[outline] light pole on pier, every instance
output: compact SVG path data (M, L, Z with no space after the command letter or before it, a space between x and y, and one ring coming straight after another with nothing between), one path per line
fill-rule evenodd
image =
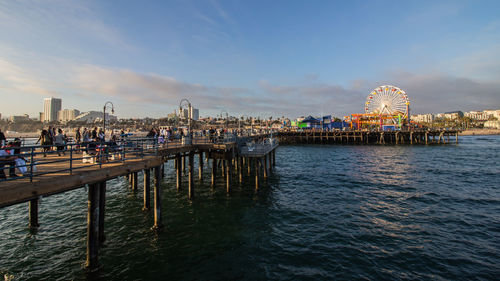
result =
M103 108L103 127L104 137L103 141L105 141L106 133L106 108L110 106L111 108L111 114L114 114L114 106L112 102L108 101L109 102L106 102Z
M188 112L187 116L188 124L188 134L191 135L191 118L192 106L189 100L185 99L183 99L180 101L179 108L179 112L180 114L184 114L183 111L183 102L185 106L185 104L187 104Z
M225 110L223 110L219 113L221 113L221 119L223 115L224 112L226 115L225 128L228 129L228 112Z

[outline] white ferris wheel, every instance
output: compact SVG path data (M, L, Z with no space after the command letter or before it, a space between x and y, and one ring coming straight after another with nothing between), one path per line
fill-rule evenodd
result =
M399 88L394 86L388 85L384 85L378 87L371 92L368 96L365 105L365 113L379 114L400 115L405 118L408 114L410 102L405 92Z

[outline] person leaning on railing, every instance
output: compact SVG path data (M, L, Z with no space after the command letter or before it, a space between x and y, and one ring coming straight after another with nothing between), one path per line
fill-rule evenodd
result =
M0 179L6 179L6 176L4 171L4 167L5 165L9 165L9 175L11 178L16 177L15 170L16 164L15 162L18 157L14 155L12 155L13 151L13 150L6 149L9 147L3 146L0 150ZM10 143L11 146L14 143Z

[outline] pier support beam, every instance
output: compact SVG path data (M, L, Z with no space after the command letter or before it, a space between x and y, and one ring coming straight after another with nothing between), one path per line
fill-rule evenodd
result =
M202 181L203 177L203 152L200 152L199 155L199 180Z
M133 174L132 172L132 180L131 187L133 191L136 191L138 187L138 172L134 172Z
M182 170L185 174L186 168L186 158L184 154L182 157L182 164L181 162L182 168Z
M267 178L268 176L268 156L266 153L266 156L265 154L263 158L262 156L262 161L264 162L263 173L264 178Z
M259 176L260 172L259 169L260 171L259 162L259 158L255 158L254 160L255 168L255 189L258 190L259 188L259 180L260 182Z
M249 177L251 174L251 170L252 164L251 166L252 162L250 157L248 157L247 160L247 172Z
M242 175L243 158L241 157L236 158L238 159L238 169L237 169L238 171L239 183L242 183L243 181L243 173Z
M226 160L226 189L227 193L230 193L232 184L232 161L230 160Z
M87 255L86 262L85 266L90 269L94 269L98 267L98 259L99 237L99 183L89 184L88 193L88 202L87 225L87 250L86 248Z
M216 181L217 162L217 159L213 158L215 159L212 159L212 164L211 181L211 186L214 187L215 187Z
M158 229L162 227L161 203L161 184L160 166L158 166L154 168L154 224L153 229Z
M145 169L144 172L144 185L143 204L143 211L146 211L150 209L150 178L151 170L149 169Z
M181 188L182 180L182 172L181 163L182 161L180 153L179 155L178 153L176 157L177 167L176 172L177 176L176 181L176 185L178 192Z
M29 228L34 229L38 228L39 227L38 216L38 207L39 199L37 198L29 201Z
M105 212L106 192L106 185L107 187L106 181L103 181L99 183L99 243L102 244L106 239L104 232Z
M194 197L194 180L193 182L194 174L194 152L190 152L188 158L189 158L188 165L189 165L188 170L188 195L189 199L193 199Z
M275 167L276 159L275 161L276 155L275 157L276 153L276 149L273 149L272 153L272 157L273 167Z

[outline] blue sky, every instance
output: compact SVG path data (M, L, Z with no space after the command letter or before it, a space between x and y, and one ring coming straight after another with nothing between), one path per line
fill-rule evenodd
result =
M188 98L203 116L219 114L224 109L232 115L289 116L332 114L337 116L363 111L365 98L371 90L382 84L391 84L406 90L414 113L500 108L500 1L199 1L50 1L0 1L0 113L4 116L27 113L35 116L42 108L42 98L51 96L63 98L63 108L75 108L82 111L97 110L108 100L114 103L118 117L162 117L173 111L182 98Z

